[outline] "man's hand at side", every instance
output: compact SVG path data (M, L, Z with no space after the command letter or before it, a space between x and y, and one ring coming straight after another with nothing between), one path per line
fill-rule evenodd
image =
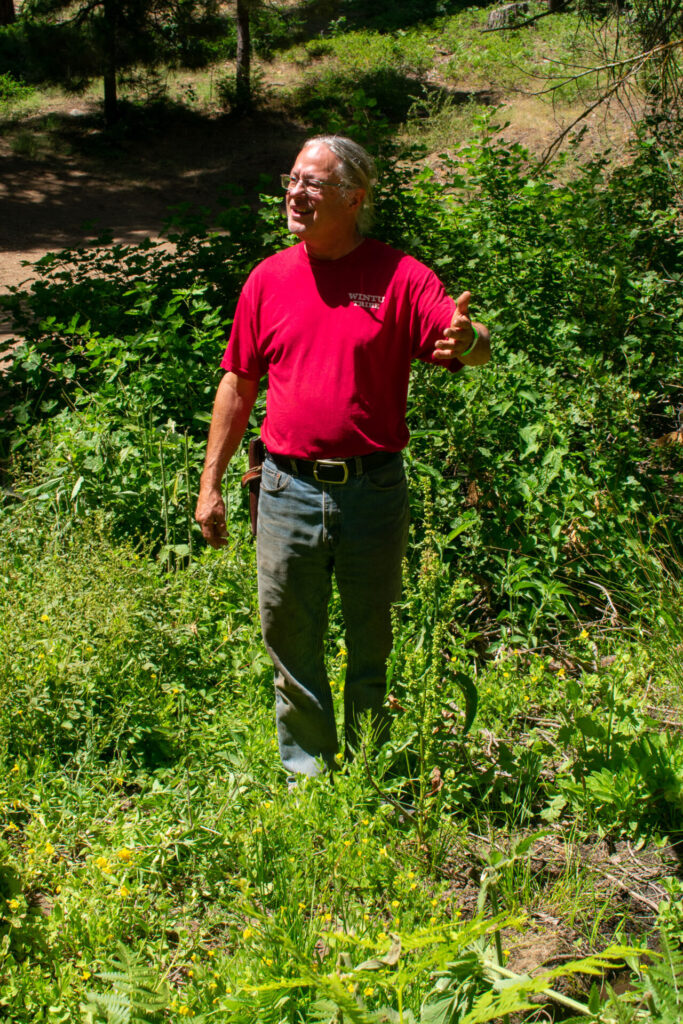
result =
M221 492L222 479L230 459L236 450L243 436L258 392L259 383L229 372L222 378L217 391L213 410L204 469L201 478L199 495L195 515L196 521L200 523L203 536L212 547L218 548L227 544L227 533L225 517L225 508Z
M458 297L450 326L444 332L444 337L436 342L434 353L435 358L446 361L456 358L465 365L470 366L482 365L490 360L490 337L488 329L478 322L472 323L469 314L470 291L466 291ZM467 354L474 341L474 334L473 326L477 329L478 339L472 351Z

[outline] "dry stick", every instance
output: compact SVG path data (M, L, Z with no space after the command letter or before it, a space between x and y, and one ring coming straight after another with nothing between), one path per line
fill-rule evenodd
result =
M631 69L619 80L622 82L632 75L634 66L644 63L663 51L674 49L683 45L683 39L679 39L658 46L634 56L592 67L585 68L575 75L567 77L557 76L560 81L560 86L556 85L528 94L532 96L542 95L555 91L562 86L599 72L629 65Z
M659 906L651 900L635 892L617 877L595 866L595 868L603 877L617 885L619 889L628 894L634 902L640 903L655 913L659 913Z

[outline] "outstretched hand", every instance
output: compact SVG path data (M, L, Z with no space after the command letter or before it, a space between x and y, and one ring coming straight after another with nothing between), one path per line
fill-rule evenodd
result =
M434 353L435 358L449 360L457 357L466 351L474 341L474 335L471 320L468 312L471 295L470 291L465 291L458 297L450 326L444 332L444 337L436 342Z

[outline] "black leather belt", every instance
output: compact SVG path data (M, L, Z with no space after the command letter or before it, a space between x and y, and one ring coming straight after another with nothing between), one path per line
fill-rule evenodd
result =
M301 476L311 476L319 482L328 483L345 484L350 476L359 476L368 471L384 465L394 458L397 453L381 451L377 451L366 455L347 458L310 460L280 455L268 452L268 456L278 467L286 472Z

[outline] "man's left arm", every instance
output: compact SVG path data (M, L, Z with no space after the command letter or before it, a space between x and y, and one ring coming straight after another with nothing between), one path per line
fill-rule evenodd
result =
M436 341L433 356L437 359L445 361L457 358L464 366L482 366L490 360L490 334L487 328L479 322L474 322L470 319L468 311L470 299L470 292L466 291L459 296L450 326L444 331L444 337Z

